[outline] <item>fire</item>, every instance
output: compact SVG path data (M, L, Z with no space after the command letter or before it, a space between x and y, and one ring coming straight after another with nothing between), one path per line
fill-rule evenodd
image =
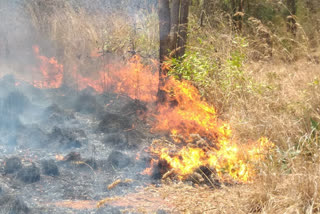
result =
M63 76L64 70L63 65L59 64L57 60L53 57L52 58L48 58L45 56L40 55L40 51L38 46L33 46L33 51L40 63L38 68L34 69L34 73L40 71L42 76L40 80L33 80L33 84L35 87L42 88L59 88L61 85L63 80ZM35 78L38 78L39 76L37 73Z
M58 161L63 161L64 160L64 156L59 154L55 156L55 159Z
M151 176L153 172L153 169L158 162L159 161L157 161L153 159L151 159L150 165L151 166L147 168L140 174L144 175L148 175Z
M172 78L168 78L165 85L162 89L167 92L167 103L157 105L157 113L153 115L155 119L152 130L154 132L165 132L171 135L174 146L153 143L149 150L157 157L151 164L142 174L152 174L152 169L159 160L165 160L180 179L184 179L200 167L204 166L212 170L222 179L230 179L243 182L251 180L256 173L255 166L259 161L264 159L267 153L274 145L266 138L262 138L255 142L248 144L242 145L232 137L232 132L229 124L219 119L215 108L207 102L203 100L197 88L187 81L179 81ZM141 57L135 55L127 63L105 64L100 71L96 71L96 78L91 77L95 74L88 76L81 75L76 65L71 72L71 75L76 82L77 89L81 90L89 86L96 90L98 93L109 92L114 92L120 94L124 94L132 98L151 103L155 102L158 88L158 72L152 72L158 70L159 64L153 61L150 66L143 64ZM64 76L63 65L60 65L55 58L48 58L39 54L39 48L35 45L33 48L37 58L40 62L39 70L42 72L42 80L34 81L35 86L41 88L57 88L61 86ZM99 57L98 52L94 50L91 57ZM198 134L202 138L197 140L194 139L194 134Z
M142 64L140 55L135 55L124 65L116 64L106 64L102 70L98 72L99 76L98 80L97 80L79 75L77 75L75 71L73 75L77 82L78 86L80 90L81 90L89 86L95 89L97 92L102 93L106 91L111 91L120 94L124 94L132 98L147 102L154 102L156 99L158 80L157 74L152 72L154 66L147 66Z
M76 82L78 90L81 90L90 87L97 91L99 93L110 91L120 94L125 94L133 99L136 99L147 102L154 102L156 99L158 80L157 72L152 72L153 68L155 68L155 63L149 66L145 65L141 62L141 57L135 54L127 63L123 64L117 63L106 64L101 70L97 72L97 79L90 77L92 76L87 77L79 73L77 66L74 66L71 72L71 75ZM65 73L63 65L59 64L55 57L49 58L40 54L40 50L38 46L33 46L33 50L36 57L39 61L39 67L34 69L35 77L32 78L41 78L38 80L33 80L33 85L38 88L59 88L62 84ZM95 58L100 56L98 51L93 51L91 55ZM41 71L40 75L35 72Z
M169 149L165 146L156 144L152 147L151 151L159 156L159 158L167 161L176 174L178 174L180 179L183 179L202 166L215 170L221 179L231 179L244 182L248 181L254 177L255 173L255 165L259 160L263 160L266 153L274 145L266 138L262 138L256 142L249 145L245 145L241 146L236 140L232 139L232 134L230 125L218 119L215 108L202 100L200 95L197 89L189 83L185 81L181 82L170 78L163 89L167 92L169 102L165 105L160 105L156 117L157 121L152 131L160 131L171 132L173 140L176 142L176 136L181 136L184 142L183 145L177 144ZM208 140L201 139L196 142L191 137L195 132L202 136Z

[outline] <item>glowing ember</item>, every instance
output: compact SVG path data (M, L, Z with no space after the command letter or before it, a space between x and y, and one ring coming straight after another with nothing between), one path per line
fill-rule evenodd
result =
M64 160L64 156L62 155L56 155L55 158L57 161L63 161Z
M39 47L37 46L33 46L33 50L36 56L40 63L39 68L35 69L34 70L35 77L33 78L38 78L39 76L40 75L36 73L39 71L41 72L40 80L33 80L33 84L35 87L42 88L58 88L61 86L63 78L63 74L64 70L63 69L63 65L59 64L57 60L54 58L48 58L45 56L40 55Z

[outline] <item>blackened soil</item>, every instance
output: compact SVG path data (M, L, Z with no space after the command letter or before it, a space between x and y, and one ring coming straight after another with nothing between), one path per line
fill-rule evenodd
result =
M120 213L120 208L106 205L101 208L76 209L56 204L66 201L77 201L82 200L91 201L95 203L107 197L120 196L134 191L137 186L142 186L151 182L149 177L140 174L148 164L151 158L145 157L140 160L136 160L136 156L144 147L148 145L153 137L149 132L149 128L142 116L147 110L146 105L125 96L121 96L111 93L100 95L88 89L79 93L72 90L57 89L43 90L37 89L25 83L15 86L15 80L11 75L0 80L0 175L0 213L22 214L27 213L37 214L44 213ZM110 190L106 187L118 179L132 179L133 182L117 186Z

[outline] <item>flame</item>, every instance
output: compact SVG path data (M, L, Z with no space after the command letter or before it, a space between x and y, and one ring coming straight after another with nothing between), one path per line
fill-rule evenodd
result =
M55 156L55 159L58 161L63 161L64 160L64 156L59 154Z
M120 94L124 94L132 98L147 102L155 102L158 86L158 76L157 72L152 72L157 64L153 62L151 66L145 65L141 62L141 57L135 54L126 64L106 64L101 70L97 72L97 78L87 77L79 73L77 66L74 66L71 72L71 75L76 82L78 91L90 87L99 93L102 93L108 91L114 92ZM33 48L34 53L39 62L39 67L33 69L35 74L35 78L41 78L39 79L33 80L33 85L38 88L59 88L62 84L64 76L64 68L54 57L50 58L40 55L40 51L39 47L35 45ZM92 57L99 57L99 52L96 50L91 53ZM40 70L40 75L36 73Z
M266 138L261 138L256 142L246 145L241 146L236 140L232 139L232 132L229 124L218 119L215 108L202 100L200 94L197 89L188 82L184 81L180 82L170 77L163 90L167 91L169 103L159 106L157 115L155 115L157 121L152 131L171 132L174 141L177 142L175 136L179 135L183 137L184 141L184 145L168 149L162 145L156 145L151 149L153 153L158 155L162 159L167 161L176 174L178 174L180 179L184 179L189 175L202 166L206 166L210 169L214 169L222 179L230 178L237 181L246 182L255 176L255 164L260 160L264 159L266 152L275 145ZM195 133L208 139L196 142L190 136Z
M153 169L158 162L157 160L151 159L150 165L151 166L147 168L141 173L139 173L143 175L147 175L151 176L153 172Z
M197 89L188 82L184 81L180 82L171 78L170 78L163 89L169 94L169 102L163 105L159 106L158 111L159 112L156 116L158 123L154 126L153 130L158 131L166 131L170 130L173 135L181 135L185 137L193 133L197 133L204 136L214 139L216 134L218 133L217 127L219 122L216 114L216 110L207 103L201 99L201 97ZM173 106L171 101L175 101L178 103Z
M139 154L141 153L137 153L135 158L136 160L140 160L141 155Z
M39 61L39 68L34 68L34 73L40 71L42 75L40 80L33 80L33 85L38 88L59 88L61 85L63 80L63 76L64 70L63 65L59 64L57 60L54 57L50 58L40 55L40 51L38 46L33 46L33 50L36 57ZM39 76L37 73L35 78L38 78Z
M266 138L262 138L255 142L248 144L242 145L233 138L231 129L229 124L219 119L217 113L216 109L202 98L197 88L187 81L179 81L172 78L168 78L162 90L167 91L167 102L157 106L157 112L154 116L155 120L152 130L154 132L165 132L172 135L171 136L175 146L161 145L152 146L150 150L159 159L165 160L180 178L184 179L200 167L205 166L214 170L221 179L231 179L244 182L251 180L256 173L256 165L259 161L264 159L267 153L274 145ZM114 92L120 94L124 94L132 98L151 103L156 101L156 96L158 89L159 77L157 72L152 71L159 69L159 64L153 60L150 66L143 64L140 56L135 55L127 62L114 64L110 63L103 66L100 71L96 72L96 77L82 75L74 65L71 75L76 82L78 90L82 90L89 86L96 90L98 93L109 92ZM35 46L33 47L36 58L40 61L40 65L39 69L42 74L42 80L33 81L35 86L41 88L57 88L61 86L64 74L63 69L63 65L60 65L55 58L48 58L39 54L39 47ZM153 160L150 167L145 170L142 174L151 174L153 168L158 160ZM193 134L199 134L202 138L196 141L192 138ZM98 51L93 51L91 57L98 57Z
M152 72L154 66L147 66L142 64L140 55L134 55L126 64L122 65L108 64L102 70L98 72L99 76L98 81L91 78L85 77L76 74L76 71L73 72L74 79L77 79L77 84L80 90L81 90L89 86L95 89L97 92L102 93L105 91L111 91L120 94L124 94L132 98L147 102L154 102L156 99L158 80L157 74Z

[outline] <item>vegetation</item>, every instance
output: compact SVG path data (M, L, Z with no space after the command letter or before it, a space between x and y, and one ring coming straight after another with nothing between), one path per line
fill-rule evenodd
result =
M223 211L241 213L257 212L266 213L320 213L320 140L320 72L319 57L320 5L318 0L297 0L293 12L285 1L261 0L244 0L242 9L234 8L238 1L226 0L192 0L190 8L186 53L178 58L169 57L166 62L170 69L169 74L178 79L186 79L192 82L200 91L204 99L216 106L221 118L230 122L233 128L235 137L244 142L267 135L276 145L276 149L269 157L268 161L261 169L259 177L251 184L233 187L214 194L226 200L225 206L213 211L218 213ZM94 69L97 62L87 57L96 50L112 55L113 59L129 59L134 52L141 55L145 63L150 63L150 59L158 59L159 27L156 1L125 1L112 1L105 3L101 0L82 1L62 0L32 0L25 3L24 10L39 38L48 38L53 45L47 51L55 51L60 61L67 65L79 64L81 73ZM287 27L289 21L294 27Z

